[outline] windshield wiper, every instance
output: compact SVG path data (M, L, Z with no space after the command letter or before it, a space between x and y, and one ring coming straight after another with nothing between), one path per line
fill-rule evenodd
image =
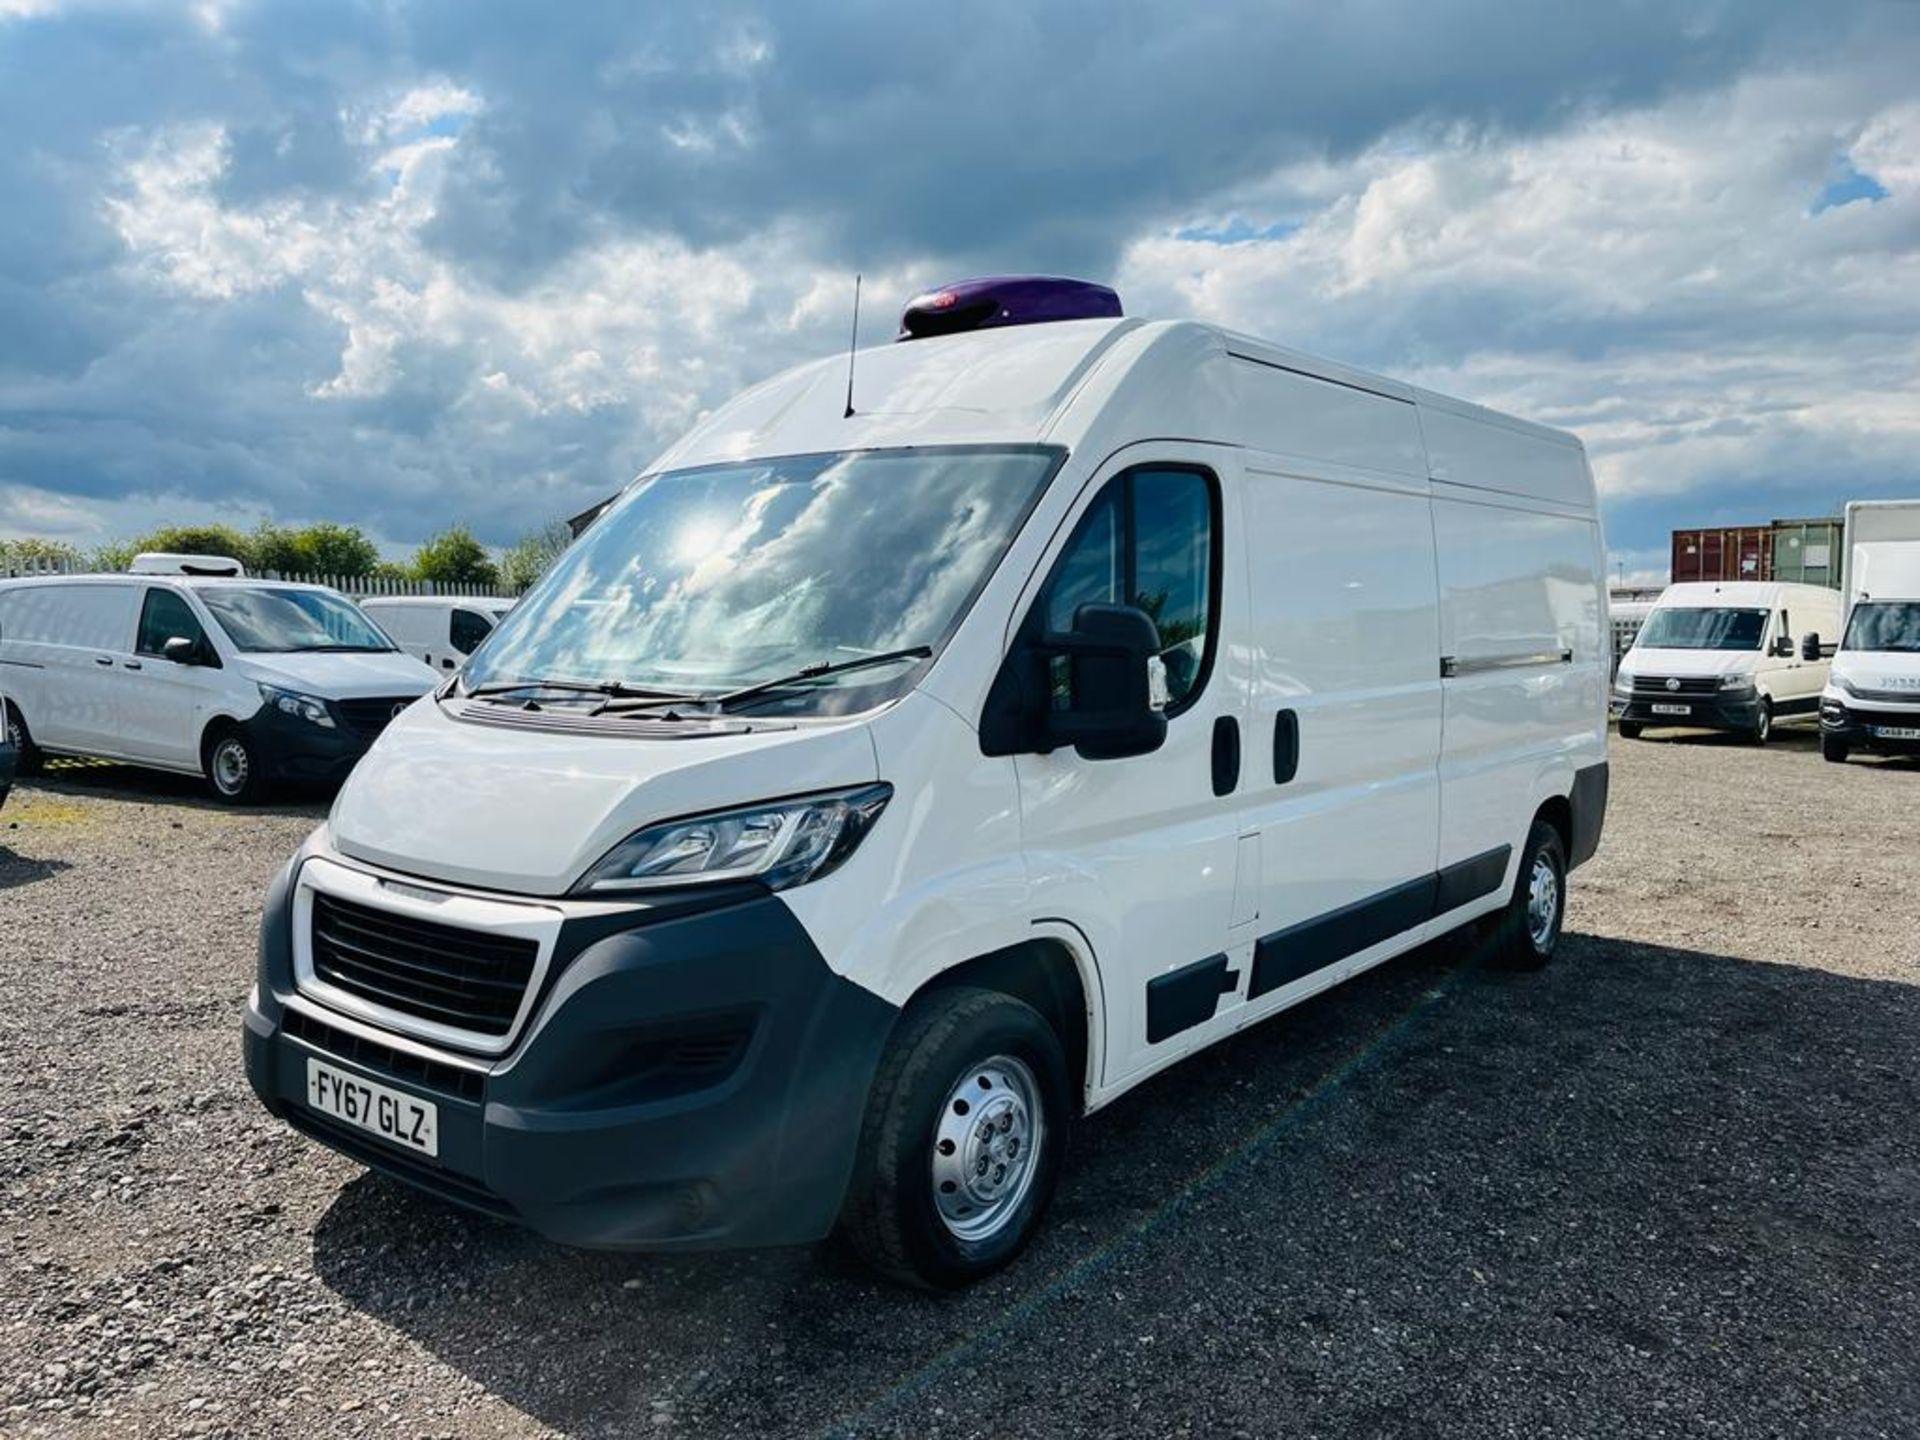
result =
M827 676L849 672L907 659L930 658L933 652L929 645L917 645L836 662L819 662L802 668L788 675L766 680L714 697L714 703L723 710L729 705L795 684Z
M619 681L584 682L550 679L490 682L464 690L462 698L485 698L527 691L555 691L573 694L602 696L608 699L639 700L655 703L697 700L705 697L690 693L682 693L632 686Z

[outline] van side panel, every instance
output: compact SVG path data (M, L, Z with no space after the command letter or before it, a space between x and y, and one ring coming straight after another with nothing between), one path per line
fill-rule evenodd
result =
M1260 833L1263 876L1257 953L1250 999L1298 998L1343 973L1343 962L1366 963L1365 952L1425 924L1431 899L1406 906L1406 886L1432 885L1440 806L1436 764L1442 734L1436 578L1428 497L1421 492L1280 473L1278 460L1248 456L1244 490L1256 672L1242 793ZM1388 424L1411 406L1376 398Z
M121 753L121 732L119 666L131 657L139 588L128 582L58 581L8 586L0 603L13 698L36 742L49 749L108 754Z
M1231 390L1229 414L1233 440L1254 452L1339 467L1348 472L1368 472L1403 478L1425 491L1425 461L1419 421L1413 404L1235 355L1227 361Z
M1530 817L1546 797L1571 793L1574 771L1605 761L1603 719L1609 665L1605 645L1598 528L1594 519L1525 508L1526 503L1436 483L1433 508L1440 586L1442 660L1453 673L1444 682L1444 720L1441 765L1441 867L1508 845L1518 854Z
M1581 447L1566 438L1468 406L1423 394L1419 414L1432 479L1450 484L1555 502L1591 513L1595 504L1592 483Z

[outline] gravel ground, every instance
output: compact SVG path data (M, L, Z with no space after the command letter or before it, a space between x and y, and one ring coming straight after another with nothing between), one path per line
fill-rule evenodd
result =
M255 1107L238 1065L238 1032L260 892L322 807L221 812L185 784L101 767L23 786L0 816L0 1427L18 1434L748 1435L1913 1436L1920 1397L1920 764L1823 765L1805 733L1760 751L1711 739L1614 742L1614 798L1602 855L1578 875L1562 957L1538 977L1485 974L1460 945L1428 947L1177 1068L1085 1125L1046 1232L1022 1264L965 1296L933 1298L875 1284L829 1249L671 1260L574 1253L453 1212L304 1142Z

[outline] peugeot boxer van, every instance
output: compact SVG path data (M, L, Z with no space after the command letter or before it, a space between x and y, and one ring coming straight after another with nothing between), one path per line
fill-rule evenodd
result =
M1174 1062L1439 934L1479 921L1500 963L1542 965L1560 938L1568 872L1595 851L1607 793L1604 550L1587 459L1574 437L1207 325L1125 320L1111 291L1077 282L996 279L951 287L911 304L893 346L844 356L779 375L720 408L646 470L437 692L388 727L270 891L244 1046L250 1080L265 1106L311 1138L424 1190L574 1245L664 1249L815 1241L837 1228L883 1272L927 1286L962 1285L1015 1255L1047 1206L1075 1123Z
M1817 720L1820 697L1841 629L1842 603L1837 592L1817 585L1744 582L1682 582L1666 588L1619 665L1613 686L1619 733L1632 740L1650 726L1674 726L1730 731L1765 745L1777 720Z
M1920 500L1851 503L1847 508L1843 556L1843 591L1850 611L1821 704L1822 751L1828 761L1845 762L1856 748L1884 754L1920 755Z
M32 771L46 754L90 755L205 777L215 797L230 803L251 802L277 781L333 782L344 776L390 719L432 687L433 673L398 648L343 596L325 587L195 576L191 556L172 574L47 576L0 582L0 673L6 677L6 722L24 770Z
M513 599L493 597L399 596L366 598L360 606L404 650L434 669L456 670L513 606Z

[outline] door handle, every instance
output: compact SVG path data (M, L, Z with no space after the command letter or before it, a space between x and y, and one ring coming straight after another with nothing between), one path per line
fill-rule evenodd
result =
M134 660L131 660L122 662L126 669L137 671L143 669L142 661Z
M1212 788L1215 796L1224 796L1231 793L1237 786L1240 768L1240 735L1236 719L1231 716L1219 716L1214 723L1212 741Z
M1297 713L1290 709L1277 711L1274 718L1273 751L1274 782L1278 785L1289 783L1297 774L1299 758L1299 733Z
M94 663L104 667L109 667L114 663L112 657L108 656L94 656Z

